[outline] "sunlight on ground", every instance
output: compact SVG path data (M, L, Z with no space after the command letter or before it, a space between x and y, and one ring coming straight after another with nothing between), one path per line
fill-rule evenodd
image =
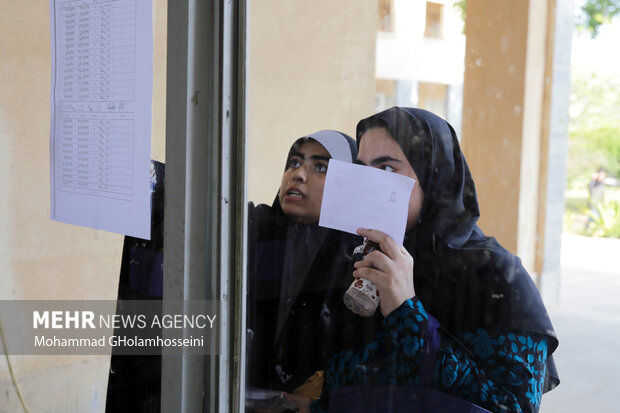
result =
M593 238L564 234L562 240L562 275L560 304L549 308L549 313L560 342L559 346L554 355L561 381L560 386L551 392L544 395L541 412L548 413L581 412L585 411L601 413L618 411L618 394L617 373L620 369L620 360L617 356L618 343L620 342L620 239Z

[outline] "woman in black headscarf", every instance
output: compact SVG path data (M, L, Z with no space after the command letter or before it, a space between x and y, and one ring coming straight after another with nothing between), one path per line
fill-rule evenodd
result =
M538 411L542 393L555 387L559 382L551 355L557 346L558 341L537 288L517 257L508 252L493 238L485 236L476 224L479 214L474 184L453 129L446 121L425 110L395 107L360 121L356 129L359 151L356 162L406 175L416 180L410 202L404 246L398 245L388 236L377 230L360 229L359 234L380 244L381 250L371 253L355 265L354 277L367 279L375 283L380 293L381 316L376 315L380 326L370 340L349 341L332 355L326 374L326 386L330 394L330 409L343 410L382 405L389 409L416 408L420 411L485 411L481 407L494 411ZM363 320L359 319L351 323L353 329L359 328Z
M249 204L249 259L248 274L249 286L248 325L251 332L248 338L248 383L251 387L294 392L319 370L317 383L322 383L322 373L336 334L332 311L334 304L339 302L347 282L350 265L344 254L345 246L352 237L317 225L319 216L325 177L329 159L351 162L355 159L357 148L355 141L343 133L329 130L324 130L299 139L293 144L289 152L280 188L272 206ZM297 392L314 399L321 388L320 384L308 393L307 387Z

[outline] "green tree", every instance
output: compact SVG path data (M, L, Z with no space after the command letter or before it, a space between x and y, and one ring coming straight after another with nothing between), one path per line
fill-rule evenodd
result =
M620 110L620 77L603 75L592 72L573 69L571 84L570 111L569 144L568 187L574 189L585 188L593 172L600 166L605 167L611 176L620 177Z
M464 23L466 20L466 0L459 0L454 2L453 6L459 13Z
M581 13L578 18L577 27L590 33L591 37L594 38L598 35L600 26L611 22L614 17L620 13L620 0L586 0L584 4L581 8Z

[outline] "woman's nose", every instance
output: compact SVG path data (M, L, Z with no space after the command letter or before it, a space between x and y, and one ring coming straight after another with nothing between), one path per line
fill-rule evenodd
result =
M307 180L307 174L305 169L303 166L294 170L292 177L295 181L300 182L306 182Z

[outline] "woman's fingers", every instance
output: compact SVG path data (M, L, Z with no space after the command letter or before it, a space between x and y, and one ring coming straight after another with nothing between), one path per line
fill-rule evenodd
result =
M357 269L352 273L355 278L363 278L374 283L380 290L384 283L386 275L379 270L372 268L366 267L362 267Z
M388 270L392 266L392 261L384 254L380 251L373 251L367 255L360 261L354 263L354 268L369 267L374 267L377 269L384 271Z
M396 259L401 253L401 249L399 245L388 235L381 231L373 229L358 228L358 234L371 240L379 244L383 253L385 253L388 257L392 259Z

